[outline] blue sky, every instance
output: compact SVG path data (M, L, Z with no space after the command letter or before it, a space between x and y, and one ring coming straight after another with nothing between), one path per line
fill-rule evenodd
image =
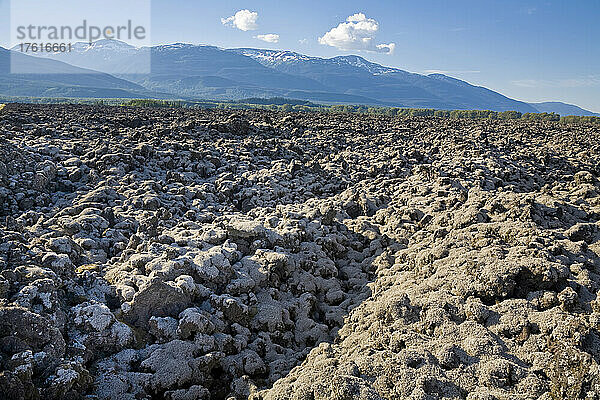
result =
M500 92L510 97L526 101L562 101L600 112L600 1L596 0L530 0L465 0L445 1L423 0L370 1L341 0L232 1L152 0L151 41L156 44L179 42L210 44L225 47L253 47L291 50L314 56L331 57L342 54L358 54L372 61L418 73L442 72ZM360 23L367 24L369 44L345 46L343 38L348 25L330 32L341 24L351 25L350 30ZM7 46L7 29L8 0L0 0L0 17L4 32L0 37L0 45ZM221 20L235 15L240 9L254 12L236 26L233 17L226 25ZM261 41L256 37L267 34L278 35L278 43ZM382 53L389 48L376 49L376 44L387 45L395 43L394 53ZM348 22L348 17L358 13L365 15ZM272 41L275 36L261 36ZM57 0L53 4L59 7L61 2Z

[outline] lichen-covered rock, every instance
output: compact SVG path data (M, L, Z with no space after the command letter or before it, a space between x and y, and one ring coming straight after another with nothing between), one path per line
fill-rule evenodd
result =
M408 118L328 113L283 114L278 112L15 104L6 106L0 119L0 397L19 399L404 399L597 399L600 392L600 307L597 298L600 281L600 198L598 128L545 122Z

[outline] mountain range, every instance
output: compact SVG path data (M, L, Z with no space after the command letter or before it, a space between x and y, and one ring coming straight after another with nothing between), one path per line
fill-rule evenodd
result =
M150 92L138 84L111 75L93 70L78 67L55 60L35 57L4 49L0 47L0 95L9 96L54 97L132 97L147 96ZM11 66L13 71L18 71L18 73L11 73Z
M244 48L226 49L208 45L174 44L139 48L114 40L101 40L91 44L83 43L74 44L71 52L39 53L34 57L0 48L0 95L46 97L124 97L238 100L250 97L282 97L326 103L357 104L416 108L513 110L523 112L556 112L563 115L597 115L579 107L558 102L528 103L512 99L489 89L441 74L423 75L377 64L355 55L326 58L313 57L289 51ZM8 74L10 53L19 61L19 71L30 69L39 73Z

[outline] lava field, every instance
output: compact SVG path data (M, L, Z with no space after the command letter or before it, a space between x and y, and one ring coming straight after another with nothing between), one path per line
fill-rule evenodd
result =
M0 396L7 399L172 399L292 399L296 400L405 399L531 400L600 399L600 147L599 127L545 122L411 118L325 113L288 113L253 110L158 109L96 106L8 104L0 113Z

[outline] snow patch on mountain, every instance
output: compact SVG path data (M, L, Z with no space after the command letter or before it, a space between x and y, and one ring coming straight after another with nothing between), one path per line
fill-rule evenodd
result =
M378 75L392 73L404 73L406 72L396 68L383 66L375 63L370 62L359 56L351 55L347 56L338 56L328 60L338 64L345 64L360 68L366 70L374 75Z
M361 57L353 55L345 56L339 56L327 59L328 58L314 57L305 55L290 51L254 49L250 48L240 48L238 49L231 49L231 51L250 57L267 67L275 67L286 64L292 64L309 61L314 63L341 65L348 65L362 69L374 75L379 75L393 73L406 73L406 72L396 68L387 67L374 63L368 61Z
M89 54L94 53L106 53L105 58L108 56L114 56L115 53L120 55L127 54L132 54L138 51L138 47L129 44L122 41L111 39L103 39L91 43L87 42L76 42L71 47L71 52L82 54L87 53Z
M312 57L289 51L254 49L245 48L241 49L231 49L235 52L250 57L264 65L270 67L274 67L283 64L288 64L317 59L317 57Z

